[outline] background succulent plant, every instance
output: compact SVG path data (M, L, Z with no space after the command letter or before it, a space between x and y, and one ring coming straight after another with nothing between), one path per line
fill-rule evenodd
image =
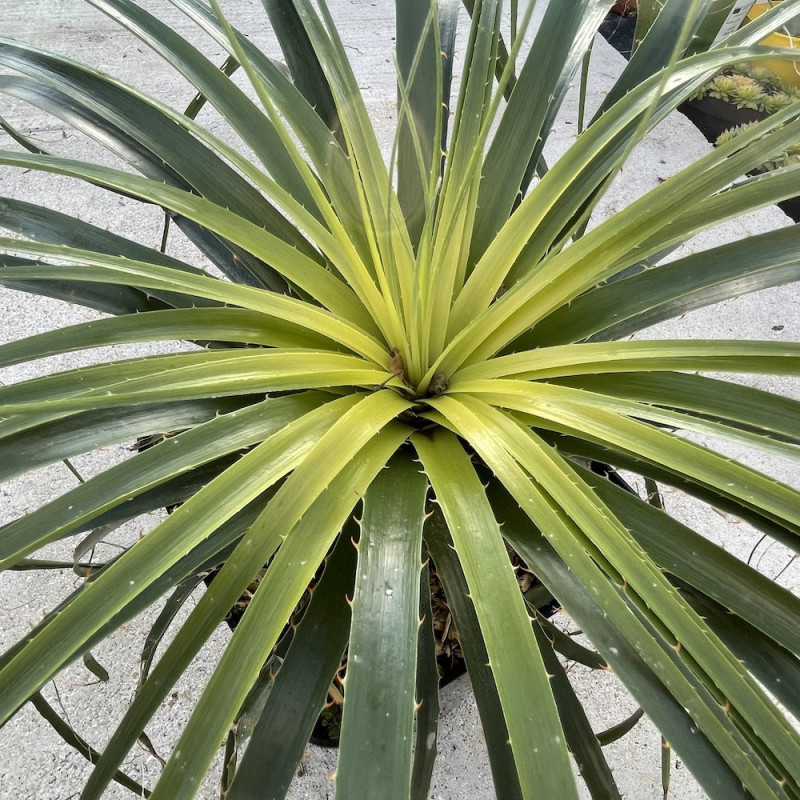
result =
M777 75L768 69L756 67L748 63L734 64L729 68L722 71L693 95L693 100L707 96L730 103L738 108L746 108L761 112L772 113L788 106L800 99L800 91L796 86L788 85Z

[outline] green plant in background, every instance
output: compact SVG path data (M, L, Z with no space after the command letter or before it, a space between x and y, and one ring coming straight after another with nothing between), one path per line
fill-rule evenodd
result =
M789 0L708 53L682 58L708 3L669 0L590 125L549 171L542 160L548 131L608 5L594 0L549 4L531 46L524 42L532 8L512 5L511 34L504 38L501 2L474 0L461 82L451 91L457 3L397 2L398 132L387 168L333 20L309 0L263 0L284 52L288 73L227 24L215 1L172 0L231 54L223 70L132 0L92 0L153 48L213 106L244 146L241 151L187 116L74 61L5 39L0 45L1 90L49 111L97 139L142 174L17 148L0 154L3 166L67 176L161 207L224 277L73 218L18 200L1 201L3 284L84 304L114 315L2 346L5 366L102 345L156 341L192 342L175 352L57 372L0 389L2 479L106 445L150 437L154 444L1 529L0 562L4 568L34 568L42 546L168 505L174 512L122 554L90 569L89 578L0 661L0 713L4 721L29 700L48 715L40 687L146 607L170 595L152 636L156 644L174 609L212 569L216 577L155 662L148 643L139 690L95 766L82 798L100 797L120 765L179 676L249 586L252 596L151 797L192 797L234 723L253 733L237 765L229 736L223 789L229 799L284 795L346 649L346 687L336 785L339 798L425 797L434 758L438 703L425 548L447 595L479 705L498 798L575 798L571 753L593 798L620 797L602 750L553 650L567 646L519 592L507 544L558 600L600 652L580 657L613 670L712 797L797 798L800 794L800 738L788 716L800 717L800 599L597 472L600 461L681 490L796 550L800 537L800 496L795 490L679 435L683 430L797 457L797 401L700 373L800 374L800 345L774 342L630 340L632 333L705 304L800 277L798 226L746 238L662 264L663 254L703 229L797 193L797 164L737 184L737 179L800 136L800 104L792 104L732 139L582 236L599 200L640 138L723 67L766 53L749 45L794 15L800 0ZM253 90L249 96L228 77L238 63ZM299 622L286 626L311 584L314 592Z
M800 163L800 143L796 143L788 146L780 152L772 155L769 159L756 167L752 172L765 172L798 163ZM733 139L737 136L746 131L756 123L751 122L744 125L734 127L727 130L720 135L715 142L716 146L720 146Z
M747 63L740 63L723 70L693 95L691 99L699 99L706 96L730 103L737 108L771 114L790 105L800 99L800 88L793 86L788 86L774 73L768 69L755 67Z

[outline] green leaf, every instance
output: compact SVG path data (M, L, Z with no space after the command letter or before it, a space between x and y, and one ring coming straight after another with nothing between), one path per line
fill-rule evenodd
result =
M702 419L716 420L755 434L761 446L769 448L771 438L793 444L800 443L795 423L800 409L800 402L750 387L688 373L653 373L641 372L636 374L616 373L608 375L588 375L557 380L558 384L620 397L659 406L688 412ZM785 449L786 454L792 454L790 448Z
M747 292L792 282L800 278L800 260L798 256L798 232L794 225L701 252L595 288L555 311L518 340L518 347L534 342L540 346L588 339L592 341L619 339L654 324Z
M402 114L398 123L397 142L397 193L413 243L418 245L430 200L428 183L431 175L440 176L443 161L441 154L446 147L448 119L441 112L442 106L449 107L452 74L453 44L459 3L452 0L440 4L433 19L434 8L430 0L397 0L395 4L397 43L398 82L404 85L398 97Z
M26 338L0 347L0 362L3 366L88 348L148 341L193 340L201 339L218 343L257 345L264 347L302 347L311 349L324 348L332 343L326 338L282 320L265 320L262 314L244 309L226 308L185 308L118 317L89 322Z
M0 41L0 61L34 78L6 77L0 82L0 90L40 107L91 136L148 177L194 191L267 228L284 240L309 254L314 252L304 237L255 189L211 150L191 134L202 130L171 110L101 74L70 61L15 43ZM286 286L278 275L244 251L238 253L247 269L237 268L230 255L218 265L232 276L248 275L248 282L285 292ZM201 248L205 244L209 233L179 217L176 221ZM188 125L191 132L182 130Z
M313 203L291 160L287 156L281 140L270 121L244 93L212 63L171 28L129 0L91 0L92 4L130 30L152 48L195 86L233 127L277 181L302 202Z
M507 220L519 199L518 195L530 162L536 163L546 140L555 114L584 53L589 46L607 9L604 3L593 0L580 0L564 6L548 5L502 116L483 165L483 173L477 205L483 212L478 216L472 239L471 260L477 260ZM531 102L532 97L551 97L550 103Z
M581 437L591 441L607 443L649 461L661 464L701 485L712 487L723 496L731 496L777 520L796 526L800 521L797 503L797 491L737 462L725 458L703 447L625 416L582 405L580 412L572 403L579 393L571 394L572 390L545 384L529 384L522 392L530 397L537 394L541 401L546 394L551 399L562 390L571 395L561 394L558 403L560 407L550 406L545 410L541 402L533 404L523 400L524 409L541 416L564 423L573 431L579 428ZM501 404L511 407L519 405L515 399L508 403L502 399ZM654 447L658 447L658 456L654 457Z
M659 510L576 465L580 474L592 487L659 566L691 586L696 587L769 637L794 652L800 651L800 633L796 621L800 612L800 599L721 548ZM740 590L745 584L748 588L747 593Z
M229 453L236 452L279 434L281 428L309 414L306 424L312 420L323 421L338 408L347 408L356 398L343 398L333 404L321 405L323 398L311 394L269 400L210 420L139 454L135 458L121 463L81 484L57 499L5 526L0 553L5 561L10 562L44 545L76 530L78 526L148 489Z
M17 250L60 259L72 263L69 269L47 265L9 266L0 271L0 279L4 284L10 280L88 280L100 283L129 283L138 287L173 290L177 288L228 304L237 305L314 330L319 330L335 341L344 339L341 343L357 352L369 353L377 363L389 363L389 357L378 343L347 317L342 319L315 306L292 298L231 283L207 276L191 275L156 265L108 255L97 255L92 252L15 240L0 240L0 247L7 245Z
M37 635L32 636L2 671L3 679L0 695L0 715L6 720L30 692L35 691L66 663L83 650L82 644L143 591L165 571L175 564L221 525L290 471L313 447L322 430L351 403L328 404L318 414L310 413L281 428L276 419L279 429L191 498L88 585L54 620L40 628ZM45 535L38 528L33 533L39 538L51 539L58 535L59 527ZM86 481L78 489L92 488L92 481ZM139 459L159 449L140 454ZM391 398L380 398L385 403Z
M461 645L468 668L470 684L474 693L485 736L495 791L499 800L517 800L522 797L518 774L509 740L508 729L486 648L484 637L461 565L440 508L434 507L425 527L425 542L435 563L437 574L442 581L448 605L455 619Z
M348 233L362 260L368 263L371 253L366 232L359 229L362 220L356 181L360 180L353 173L341 144L313 106L299 90L287 74L286 67L268 58L244 35L233 30L234 36L254 72L283 117L283 123L290 126L308 153L333 206L342 220L347 222ZM196 0L172 0L176 5L230 53L234 50L231 39L211 9Z
M678 584L682 591L694 608L706 619L717 634L777 700L796 718L800 711L800 682L800 661L795 654L796 650L788 650L777 644L775 640L764 634L753 625L745 622L723 606L704 596L702 592ZM791 634L781 639L797 638ZM789 595L793 600L795 595Z
M415 725L414 756L411 780L411 800L427 800L429 793L434 765L437 754L438 721L439 715L439 675L436 657L431 598L429 565L423 567L420 585L420 615L421 623L419 628L416 685L417 701Z
M350 288L318 263L258 225L212 202L181 189L117 170L76 161L46 156L23 156L3 150L0 154L0 164L21 166L82 179L108 189L122 190L140 200L158 204L172 212L186 216L266 261L279 273L334 312L344 312L344 316L364 320L364 312Z
M416 704L417 640L420 625L419 610L422 534L428 485L425 477L408 457L398 456L374 480L364 496L355 586L352 602L352 621L348 651L339 760L336 775L337 792L348 798L374 798L377 794L398 800L409 797L411 788L414 717ZM363 768L364 763L371 766L366 773Z
M333 96L317 53L305 29L293 2L289 0L262 0L263 5L268 14L272 27L276 34L294 83L298 89L316 111L330 131L341 137L338 122L338 114Z
M225 733L298 600L353 507L355 502L407 435L405 426L387 423L387 416L396 414L399 406L390 398L377 394L357 405L354 414L343 418L342 425L334 425L308 460L288 478L253 529L253 536L244 538L215 580L226 583L266 560L265 544L276 535L284 540L210 680L155 789L153 797L190 797L196 790ZM337 474L343 475L327 503L314 502ZM326 469L315 469L322 455L329 456ZM361 457L349 464L350 457L360 451ZM335 504L336 512L329 510L328 503Z
M108 682L110 678L108 671L96 660L90 651L86 651L83 655L83 661L86 668L102 682Z
M460 370L448 388L473 391L476 384L470 382L488 378L514 377L525 381L611 372L692 370L759 373L762 369L775 374L797 375L800 371L800 343L749 340L661 340L644 340L560 345L496 358Z
M534 624L533 629L545 664L551 679L551 684L570 751L575 759L581 776L594 800L621 800L621 796L601 749L600 744L592 729L583 706L572 688L563 667L557 658L547 637L539 625Z
M621 739L632 730L644 714L643 710L639 708L627 718L621 722L597 734L597 738L601 745L604 747Z
M713 797L744 797L741 782L726 763L721 754L698 729L686 711L657 677L653 669L637 651L632 642L626 638L625 627L618 628L606 609L616 604L617 593L602 593L611 602L602 606L595 595L595 589L605 590L605 583L592 581L587 584L560 559L547 539L534 525L512 496L493 494L493 503L503 523L505 534L516 551L558 597L570 615L598 648L609 655L614 671L681 755L684 762L706 791Z
M468 457L456 439L449 434L441 432L430 436L416 436L414 442L448 526L465 575L484 637L491 666L506 719L523 797L532 797L537 793L555 797L577 796L562 729L549 686L549 680L532 632L530 621L513 574L508 568L508 558L498 525ZM518 655L513 661L503 657L503 651L512 645ZM531 750L530 743L534 741L538 744Z
M45 267L44 262L4 255L0 255L0 283L6 288L60 300L89 307L101 312L113 314L123 314L167 308L167 304L140 290L110 282L104 285L90 282L70 281L63 281L56 278L49 281L36 280L28 281L23 279L8 280L4 279L5 269L19 267L37 269Z
M31 426L24 430L6 435L4 425L0 423L0 447L4 456L0 466L0 478L6 480L16 475L86 452L90 449L133 440L141 436L178 431L192 427L207 421L219 414L226 414L245 405L239 397L231 400L202 400L183 403L145 404L132 408L121 418L118 409L97 410L68 416Z
M89 778L84 791L84 797L99 797L130 749L141 735L149 719L157 710L174 682L194 655L195 651L188 653L179 651L179 658L187 659L185 663L179 660L176 667L174 656L177 650L174 645L159 660L153 671L159 673L158 677L142 684ZM161 575L151 586L110 620L93 638L101 639L130 618L162 597L165 589L175 585L181 580L217 566L229 555L235 542L248 530L265 506L270 496L268 491L264 496L233 517L190 553ZM192 626L192 635L198 648L203 644L200 626ZM222 620L221 616L205 621L212 632ZM229 605L224 607L222 614L229 612ZM167 668L173 671L164 676Z
M687 16L691 15L692 28L689 35L694 38L708 14L713 0L690 4L683 0L668 0L662 4L657 15L642 39L637 19L636 36L641 39L637 44L622 73L606 96L594 116L595 120L644 80L669 66L675 54L674 31L680 29Z
M283 797L289 788L321 709L327 698L327 691L340 663L346 646L350 614L346 597L352 594L356 555L348 534L353 533L354 523L348 522L345 527L336 546L326 561L322 578L313 591L309 608L298 626L285 659L278 670L267 702L253 729L249 744L239 765L227 796L229 800L245 800L254 796Z
M75 732L69 724L64 721L38 692L31 697L30 702L67 745L73 748L91 763L95 763L100 754ZM150 797L150 791L121 771L116 771L113 777L116 782L138 795L142 797Z
M139 687L147 680L156 652L158 648L180 611L203 580L203 575L192 575L179 584L167 600L155 621L150 628L140 656L139 673Z
M0 388L0 414L31 414L41 411L78 411L172 398L193 399L320 387L362 385L380 387L385 381L385 374L355 357L327 352L296 349L236 350L190 352L174 356L153 356L119 364L99 365ZM88 390L80 386L80 378L95 381Z
M609 596L603 600L605 611L643 653L649 650L648 663L657 667L661 678L720 750L721 741L733 737L729 759L750 791L770 798L776 789L771 765L755 759L762 743L757 739L749 757L743 756L749 749L721 704L725 701L697 689L702 680L687 667L676 650L669 626L674 624L679 640L691 656L711 671L710 686L723 686L735 696L736 710L745 713L764 740L780 739L782 776L792 773L793 734L769 701L746 675L740 663L714 639L711 633L669 587L655 598L653 590L667 583L662 573L638 550L625 530L570 473L559 457L544 445L525 446L536 441L535 434L496 411L461 396L458 400L440 397L435 404L458 422L462 435L467 435L533 520L546 531L554 547L585 584L589 583L598 598L606 582L590 578L597 559L617 586L633 599L633 608L650 603L655 624L638 612L632 616L626 602L616 595L626 609L620 616ZM601 651L613 668L618 653ZM533 484L529 476L534 474L543 481L543 491ZM525 467L525 474L512 462L518 458ZM487 429L484 414L494 423ZM641 625L646 634L633 632ZM695 644L694 627L701 645ZM639 584L638 574L648 575Z

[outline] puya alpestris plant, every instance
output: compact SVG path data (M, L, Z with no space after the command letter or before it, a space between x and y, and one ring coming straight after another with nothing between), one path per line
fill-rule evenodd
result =
M800 495L793 489L680 435L685 431L798 457L797 401L702 373L800 374L800 346L770 341L631 340L638 330L729 296L798 279L800 234L795 225L661 263L666 251L717 223L796 194L797 164L737 183L752 168L799 137L800 107L794 103L725 144L585 233L598 201L639 139L725 65L768 54L751 44L795 14L800 0L789 0L708 53L683 57L708 3L669 0L593 120L560 159L545 166L546 135L610 2L549 3L529 43L532 7L513 4L509 36L498 0L473 2L460 84L451 88L457 3L397 2L398 133L387 167L329 9L306 0L264 0L287 64L278 66L229 25L215 1L171 0L231 54L223 70L132 0L92 0L166 59L230 127L240 148L180 112L75 61L0 39L1 90L56 115L98 140L140 173L40 152L22 133L0 157L3 168L61 175L161 207L199 251L196 265L43 207L8 198L1 204L3 284L84 304L112 315L0 347L4 366L108 344L185 341L184 351L95 364L0 389L2 479L106 445L151 437L157 443L2 528L0 566L34 568L39 548L168 505L174 513L120 555L90 568L87 580L0 661L0 713L5 721L29 700L47 713L39 690L63 668L168 593L172 609L213 569L217 576L151 666L152 646L137 693L98 761L81 797L101 797L123 760L188 664L257 576L261 578L151 796L192 797L235 722L245 716L254 730L238 764L227 751L223 791L228 799L283 796L346 649L347 667L336 790L339 798L426 797L435 751L438 702L425 552L432 559L452 610L479 705L498 798L576 798L572 756L593 798L620 797L597 740L553 650L554 633L519 592L506 545L539 577L598 649L581 657L614 670L711 797L796 798L800 795L800 738L790 718L800 716L800 600L661 511L586 467L600 462L670 486L741 519L794 551L800 540ZM286 626L311 584L315 588L299 623ZM238 64L250 93L228 77Z

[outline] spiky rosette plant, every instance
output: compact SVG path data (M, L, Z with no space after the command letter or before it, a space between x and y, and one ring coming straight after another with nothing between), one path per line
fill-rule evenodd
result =
M0 203L3 284L109 311L113 315L0 347L4 366L115 343L179 342L183 351L85 366L0 388L2 479L114 443L140 441L131 457L1 528L0 565L31 568L41 547L168 505L173 513L119 555L87 568L87 579L1 660L0 713L5 721L29 700L47 712L39 691L61 669L168 594L167 615L212 570L215 577L153 664L151 639L139 689L93 770L82 798L99 798L151 717L207 639L249 589L247 606L151 796L192 797L235 721L247 713L255 728L240 763L225 762L227 799L283 796L346 649L347 665L336 788L339 798L426 797L435 750L438 701L425 552L442 582L478 701L498 797L576 798L571 753L595 799L620 796L594 734L553 650L553 634L520 591L507 545L569 613L656 725L712 797L796 798L800 795L800 738L790 719L800 717L800 600L691 529L608 480L605 464L677 488L795 550L800 540L800 496L796 491L680 434L686 431L797 457L799 402L704 373L800 375L800 345L774 342L631 340L639 329L727 297L799 278L800 228L778 229L662 263L663 255L704 228L798 193L799 165L736 183L747 171L800 138L800 105L787 107L706 155L606 221L587 227L601 196L639 139L719 70L766 54L751 44L793 15L799 0L788 0L711 52L682 58L708 3L669 0L591 123L548 171L542 157L557 111L610 2L550 2L530 43L525 39L532 8L513 9L510 35L503 38L500 0L475 0L461 78L450 99L457 3L401 0L397 12L398 127L388 167L325 2L263 0L287 62L278 66L226 22L215 0L171 0L231 54L223 70L132 0L91 0L157 51L199 94L186 115L77 62L5 39L0 45L0 90L66 120L128 162L128 170L26 150L28 139L0 155L2 167L65 176L163 208L217 273L52 210L10 198ZM236 136L227 138L194 121L193 111L207 101ZM250 90L229 77L238 64Z

